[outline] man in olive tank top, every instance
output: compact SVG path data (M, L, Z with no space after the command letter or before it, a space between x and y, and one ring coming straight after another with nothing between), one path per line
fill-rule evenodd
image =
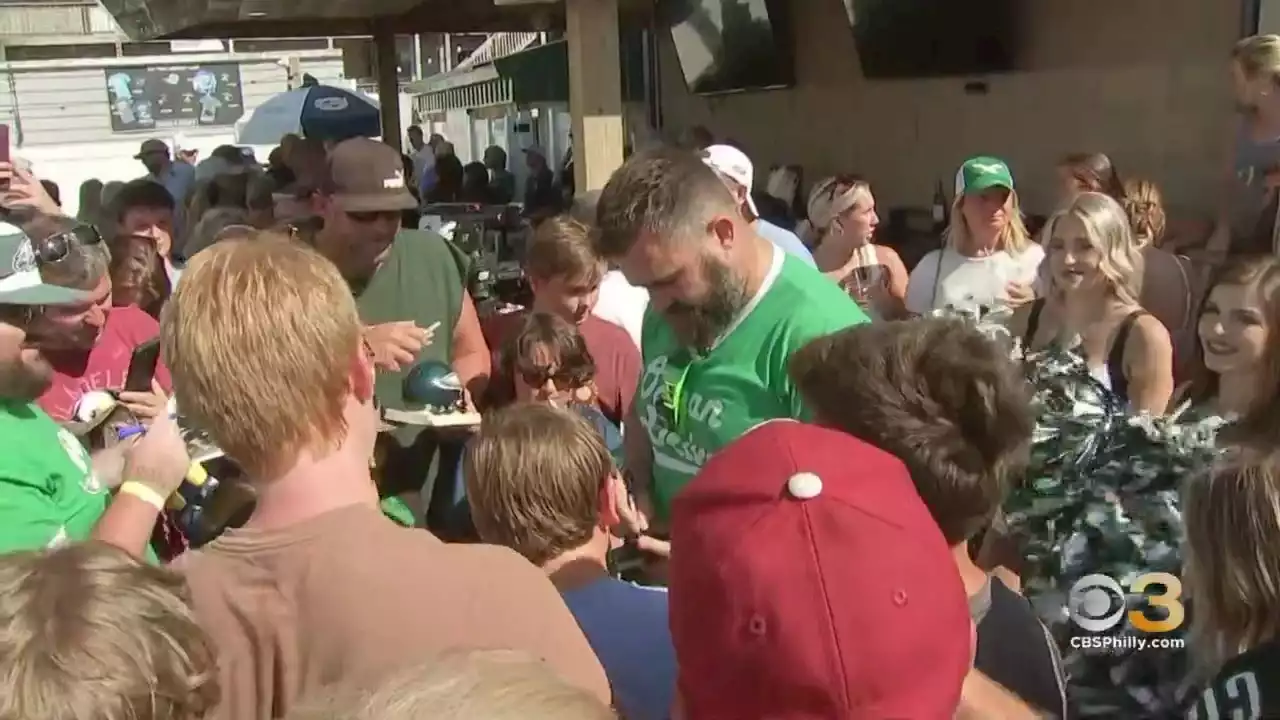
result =
M708 457L760 423L779 418L803 418L807 413L786 371L791 354L813 338L869 320L849 295L815 269L756 234L719 177L695 154L679 149L663 148L634 154L611 178L597 201L597 241L600 254L616 263L631 284L648 289L651 300L641 330L642 375L624 441L639 504L650 505L660 523L667 519L672 498L699 472Z
M416 365L430 360L450 364L474 398L481 395L490 373L490 359L474 304L465 287L468 269L466 257L444 238L428 231L401 229L401 211L418 207L407 187L400 154L385 144L363 137L340 142L329 153L326 174L314 204L324 225L312 236L312 244L336 265L352 287L366 332L366 341L379 368L374 392L382 407L404 409L403 379ZM421 489L425 504L431 501L438 476L452 482L463 438L418 427L402 427L391 433L381 471L383 496Z

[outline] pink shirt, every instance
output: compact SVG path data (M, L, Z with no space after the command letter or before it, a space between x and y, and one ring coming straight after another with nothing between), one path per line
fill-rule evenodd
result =
M50 351L45 352L55 371L53 383L37 402L56 422L71 421L77 401L87 392L100 389L121 390L125 384L132 353L136 347L157 336L160 330L157 321L135 306L124 306L111 309L101 335L95 346L87 352L72 352ZM171 379L167 369L162 363L157 365L156 378L167 393L171 387Z

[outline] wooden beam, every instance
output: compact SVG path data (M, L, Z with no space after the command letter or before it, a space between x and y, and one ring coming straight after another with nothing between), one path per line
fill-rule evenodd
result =
M199 39L206 38L265 39L311 37L371 36L373 32L373 18L316 18L299 20L250 20L235 22L219 22L194 24L150 39Z
M197 4L175 14L169 8L192 0L140 0L144 6L161 8L160 13L121 13L116 17L131 40L224 38L279 38L372 35L375 20L390 20L398 34L445 32L559 31L566 29L566 14L563 4L494 5L492 0L422 0L410 10L399 15L381 16L372 14L342 17L304 16L295 15L296 0L263 1L254 6L268 14L260 18L232 21L218 20L216 15L202 13ZM625 24L647 25L653 15L653 0L619 0ZM146 17L160 18L162 27L139 30L135 23ZM123 0L105 3L108 10L114 10ZM167 22L178 17L181 21Z
M400 151L402 146L399 98L398 63L395 28L388 22L380 22L375 25L374 42L375 46L376 72L383 142Z
M619 60L619 27L618 0L565 0L569 73L569 98L573 135L575 190L580 192L602 188L614 170L621 165L623 152L623 112Z

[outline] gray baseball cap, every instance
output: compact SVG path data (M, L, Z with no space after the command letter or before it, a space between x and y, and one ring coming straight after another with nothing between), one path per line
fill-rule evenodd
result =
M0 304L19 305L56 305L80 302L90 297L92 293L45 282L41 276L36 250L26 234L16 226L0 220Z

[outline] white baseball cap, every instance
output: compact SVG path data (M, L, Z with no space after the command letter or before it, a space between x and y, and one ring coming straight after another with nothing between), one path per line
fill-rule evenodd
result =
M28 237L19 227L0 221L0 304L19 305L56 305L80 302L90 297L92 293L45 282L41 276L36 251Z
M746 201L749 211L758 219L760 214L751 195L752 191L754 172L751 160L741 151L729 145L718 144L709 146L702 150L702 156L704 163L723 177L745 188L746 192Z

